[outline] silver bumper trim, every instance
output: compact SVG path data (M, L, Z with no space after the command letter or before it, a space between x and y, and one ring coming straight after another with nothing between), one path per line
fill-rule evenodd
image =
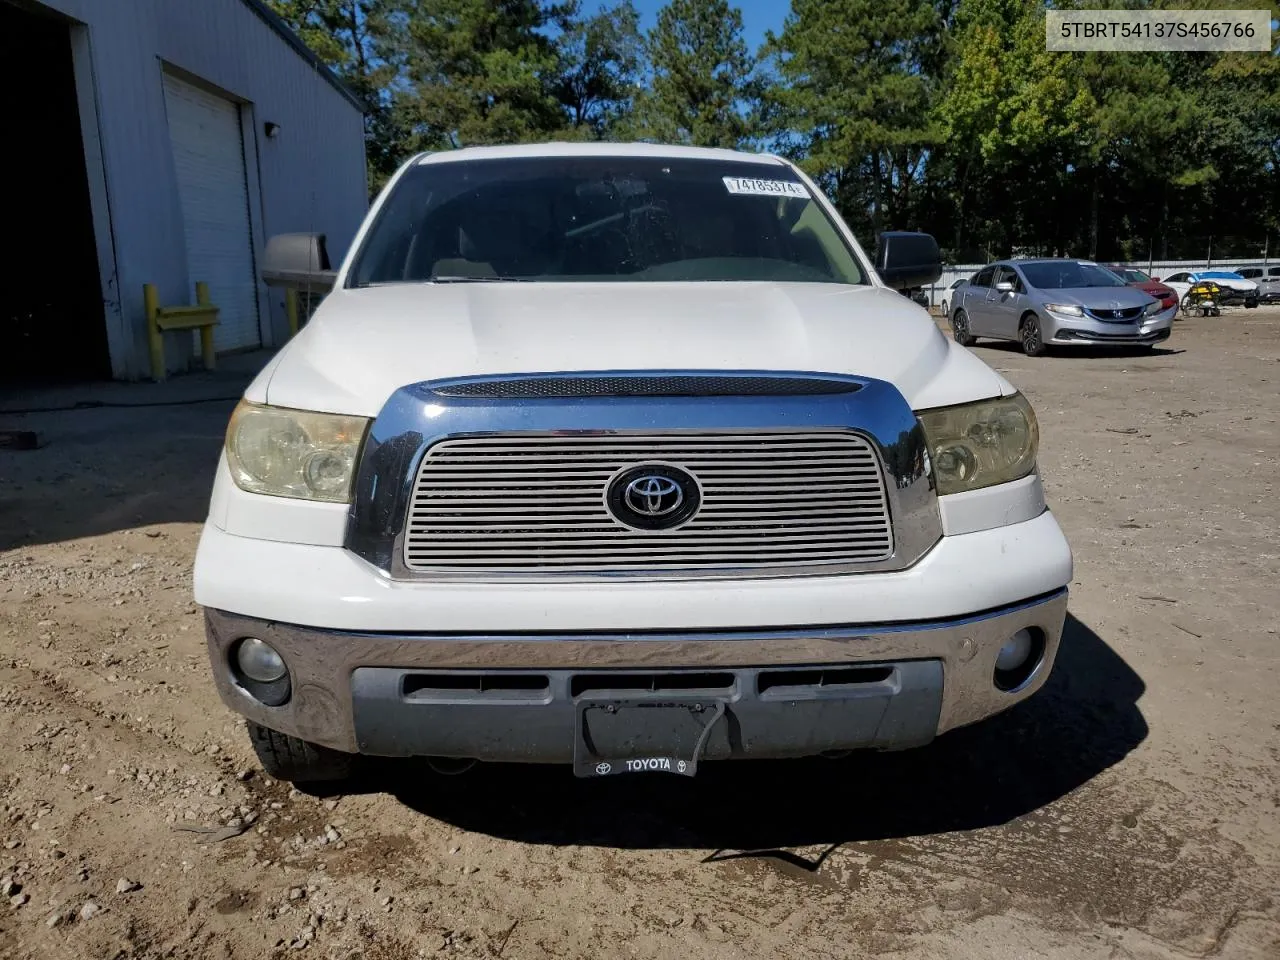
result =
M937 733L992 716L1035 692L1047 678L1057 651L1066 614L1067 593L1065 589L1008 607L945 620L914 623L801 627L785 630L680 633L467 635L337 632L277 623L206 608L207 639L215 680L224 702L236 711L268 727L341 750L356 752L351 686L352 672L361 667L468 669L654 670L823 664L832 665L925 659L942 660L945 680ZM265 707L234 682L228 666L228 649L238 638L252 635L272 643L288 663L293 679L293 697L281 707ZM1012 633L1023 628L1039 629L1044 639L1044 660L1029 680L1012 693L999 690L992 683L996 654Z

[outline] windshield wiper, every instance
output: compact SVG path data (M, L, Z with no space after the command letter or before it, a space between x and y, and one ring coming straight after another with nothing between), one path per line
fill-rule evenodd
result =
M436 283L473 283L506 282L514 283L535 282L534 278L502 276L483 277L479 276L433 276L427 282Z

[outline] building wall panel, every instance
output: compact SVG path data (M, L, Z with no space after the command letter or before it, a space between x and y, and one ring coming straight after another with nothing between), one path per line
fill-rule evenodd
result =
M110 296L118 297L128 342L113 344L113 368L117 376L144 377L148 368L141 292L143 282L157 283L163 302L190 301L195 279L187 274L177 177L168 138L162 76L167 68L245 105L247 161L255 166L257 245L273 233L305 231L325 232L333 258L343 256L368 205L362 119L354 105L242 0L43 0L45 6L85 25L97 104L99 141L110 212L116 274ZM268 335L280 344L285 330L282 297L259 290L273 313ZM265 122L279 125L277 137L265 137ZM180 357L187 346L174 337L174 354Z

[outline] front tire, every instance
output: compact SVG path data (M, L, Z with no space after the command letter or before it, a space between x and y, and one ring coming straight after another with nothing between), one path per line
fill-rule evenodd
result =
M951 328L954 341L959 345L967 347L972 345L977 341L970 331L968 318L965 310L959 309L951 320Z
M1039 357L1044 355L1047 349L1044 341L1039 318L1033 314L1028 314L1022 321L1020 332L1020 339L1024 353L1029 357Z
M354 772L356 756L296 738L249 721L248 730L251 743L265 772L274 779L296 783L311 783L347 779Z

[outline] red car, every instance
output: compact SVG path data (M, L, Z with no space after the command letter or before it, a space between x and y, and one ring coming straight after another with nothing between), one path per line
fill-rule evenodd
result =
M1176 306L1178 302L1178 294L1174 289L1154 279L1142 271L1134 268L1117 264L1103 264L1104 267L1124 279L1127 285L1138 288L1160 301L1163 309Z

